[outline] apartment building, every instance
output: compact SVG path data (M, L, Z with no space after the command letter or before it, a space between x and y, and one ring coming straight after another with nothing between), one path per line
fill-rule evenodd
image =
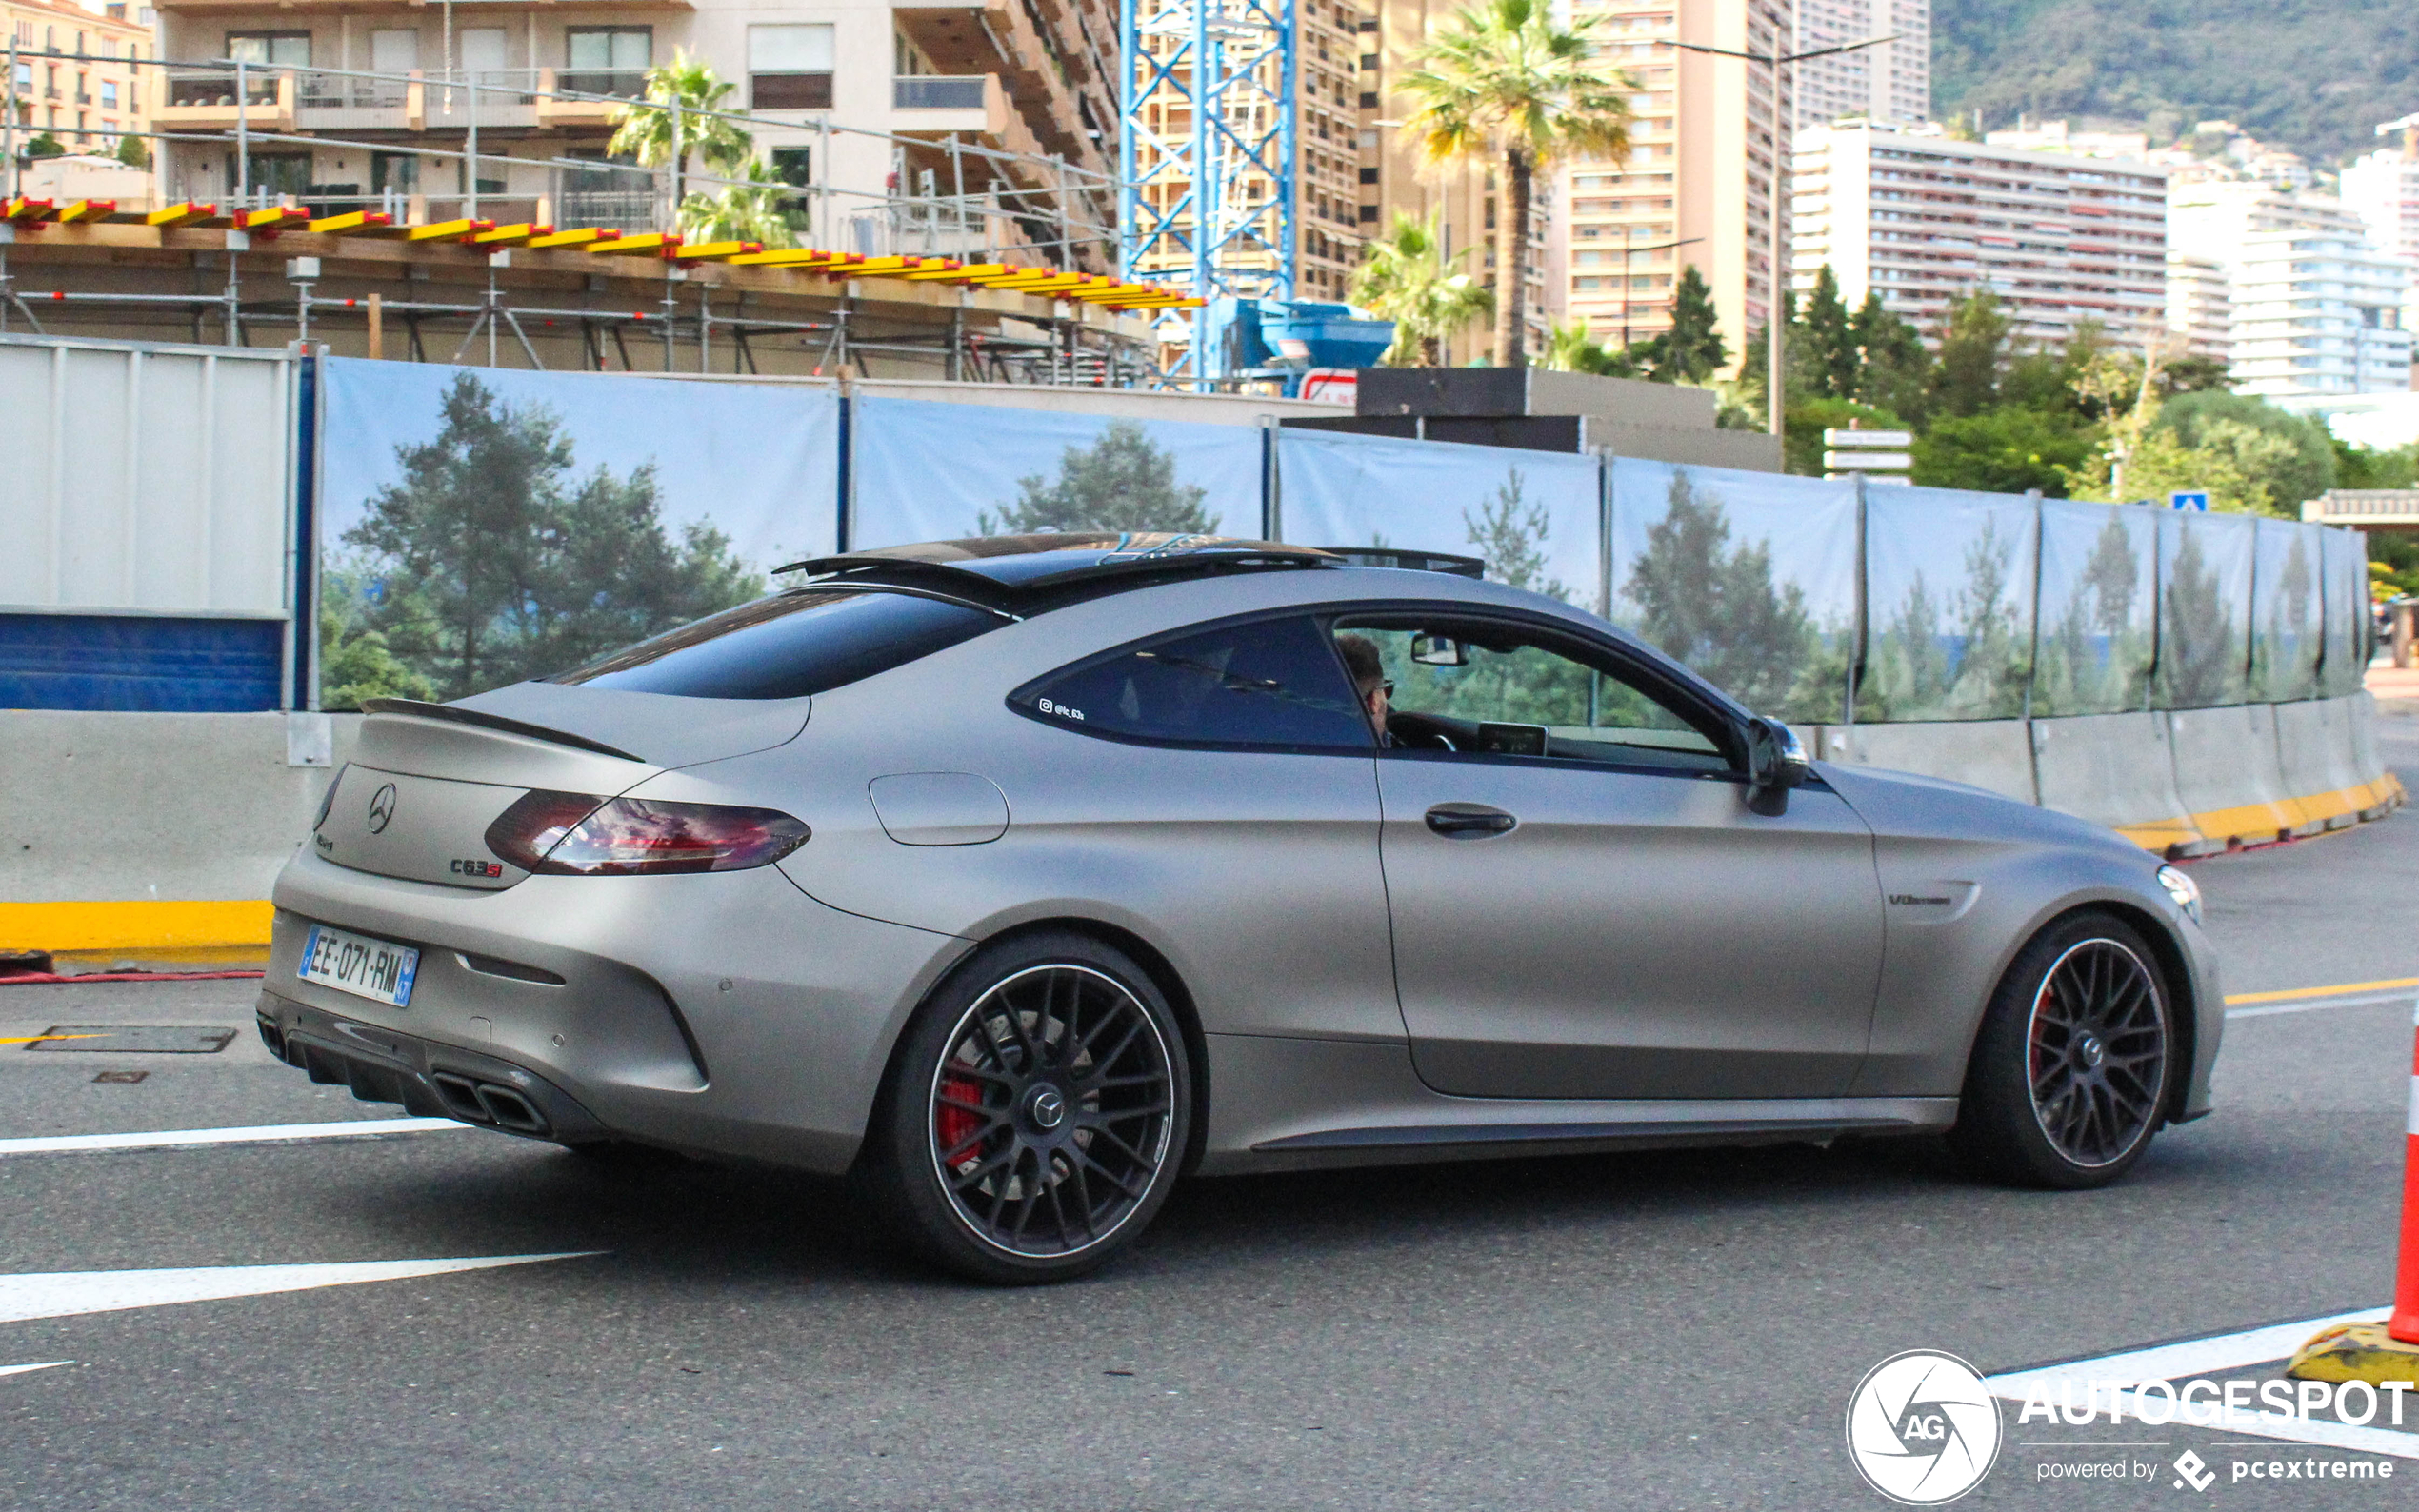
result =
M1812 58L1794 66L1797 105L1795 127L1825 125L1849 117L1908 124L1923 122L1930 117L1930 0L1796 0L1794 31L1789 51L1799 53L1845 46L1877 36L1895 39L1871 48Z
M1438 221L1443 245L1464 271L1493 288L1498 285L1500 188L1495 172L1484 165L1428 165L1423 162L1417 140L1401 128L1418 107L1417 99L1394 88L1394 82L1421 65L1432 35L1467 0L1376 0L1375 13L1363 22L1359 182L1361 225L1371 235L1387 234L1397 212ZM1550 175L1539 175L1533 195L1530 243L1522 272L1528 286L1530 351L1541 351L1561 306L1547 272L1557 221L1556 187ZM1493 327L1481 321L1445 346L1447 365L1494 361Z
M2250 234L2233 249L2229 268L2231 370L2238 392L2269 395L2350 394L2409 388L2413 336L2401 318L2411 279L2408 263L2370 245L2363 232L2286 229Z
M2168 249L2166 282L2167 306L2166 324L2170 339L2169 349L2221 362L2230 362L2232 313L2230 281L2228 268L2219 261L2172 247Z
M1772 309L1775 266L1769 222L1776 173L1786 176L1793 96L1775 96L1769 67L1684 50L1680 42L1769 54L1777 36L1786 48L1796 25L1792 0L1571 0L1573 16L1594 16L1605 54L1635 77L1631 153L1627 161L1576 161L1559 165L1554 175L1559 216L1549 234L1548 275L1569 319L1585 323L1597 341L1640 343L1669 329L1678 270L1693 264L1710 285L1721 334L1734 362ZM1780 277L1786 275L1789 209L1784 199Z
M1851 307L1877 289L1886 308L1913 323L1931 342L1951 300L1979 287L1998 293L2019 343L2063 343L2083 321L2095 321L2123 344L2145 346L2167 325L2167 174L2148 164L2027 151L1868 123L1844 123L1801 130L1796 145L1795 288L1809 291L1821 266L1829 263Z
M648 70L687 51L735 86L727 108L754 114L753 148L776 177L808 190L814 243L865 251L957 250L1000 242L1004 229L1037 244L1064 237L1069 219L1105 226L1112 219L1117 84L1117 9L1106 0L985 0L910 5L836 0L813 4L741 4L738 0L569 0L565 3L430 7L414 0L158 0L166 55L179 63L245 62L244 130L283 138L233 151L238 107L226 67L171 68L157 83L156 118L168 129L222 133L222 141L179 146L168 156L162 188L169 195L225 201L242 190L335 207L407 200L491 219L633 227L662 223L669 182L608 159L619 102L641 95ZM1075 260L1095 269L1113 261L1113 249L1096 240ZM1014 162L950 149L950 142L1026 156ZM461 161L476 130L477 171Z
M136 61L153 56L149 7L139 7L136 21L129 21L127 5L111 4L99 12L61 0L0 0L0 46L10 47L14 55L14 96L20 103L19 129L50 135L72 151L109 153L118 149L121 130L145 130L145 82Z
M2372 247L2400 258L2413 272L2413 295L2404 308L2403 327L2419 330L2419 114L2379 128L2381 132L2399 129L2400 145L2363 155L2342 171L2340 185L2343 203L2364 224Z
M1293 41L1295 135L1293 155L1294 237L1289 267L1280 268L1286 253L1256 233L1240 239L1221 260L1241 293L1261 293L1279 288L1289 272L1294 299L1341 302L1375 215L1364 210L1365 118L1373 117L1375 102L1363 76L1376 20L1367 10L1342 0L1297 0ZM1147 56L1133 60L1135 92L1145 129L1135 148L1133 173L1150 209L1171 219L1179 237L1155 237L1133 265L1134 275L1189 281L1193 271L1192 177L1184 157L1155 151L1150 137L1180 145L1190 142L1190 94L1150 87L1154 61L1175 56L1190 40L1190 4L1173 0L1136 0ZM1239 135L1266 131L1272 126L1270 105L1285 90L1281 56L1237 15L1228 21L1239 33L1226 48L1265 50L1266 61L1248 70L1249 88L1229 90L1226 107ZM1225 214L1229 225L1275 200L1276 177L1238 161L1224 185ZM1189 67L1176 69L1192 90Z

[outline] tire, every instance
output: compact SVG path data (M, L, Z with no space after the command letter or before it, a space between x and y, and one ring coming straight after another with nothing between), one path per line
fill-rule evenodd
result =
M1130 958L1099 941L1069 931L1018 938L980 950L938 986L909 1024L878 1098L859 1175L896 1240L923 1259L970 1279L996 1284L1047 1284L1095 1270L1134 1241L1162 1207L1189 1144L1192 1081L1184 1035L1163 993Z
M2086 1190L2114 1183L2139 1161L2166 1118L2178 1067L2174 1010L2158 960L2137 930L2107 913L2084 912L2060 920L2041 932L2021 950L1991 998L1971 1053L1951 1146L1972 1169L2014 1185Z

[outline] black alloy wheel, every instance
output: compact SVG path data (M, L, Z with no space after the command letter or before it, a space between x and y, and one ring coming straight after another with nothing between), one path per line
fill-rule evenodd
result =
M1969 1163L1996 1178L2031 1185L2082 1189L2109 1184L2138 1161L2168 1116L2178 1043L2166 981L2138 931L2114 917L2089 911L2059 921L2026 945L1994 993L1977 1036L1951 1143Z
M2103 936L2070 945L2045 975L2032 1003L2028 1038L2031 1103L2036 1123L2054 1150L2079 1166L2097 1167L2125 1158L2156 1124L2166 1088L2169 1058L2166 1018L2157 981L2148 965L2127 945Z
M1181 1034L1151 979L1119 952L1079 936L1035 937L981 952L927 1004L896 1061L869 1153L878 1192L902 1237L930 1259L979 1281L1030 1283L1066 1279L1096 1267L1146 1225L1167 1194L1186 1146L1189 1071Z

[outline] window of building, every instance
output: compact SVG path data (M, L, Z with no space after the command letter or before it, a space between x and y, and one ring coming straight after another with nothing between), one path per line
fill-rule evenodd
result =
M770 152L770 163L773 178L782 183L801 188L810 187L813 181L811 168L811 149L805 147L773 148Z
M370 70L376 73L405 75L419 68L419 31L415 29L374 29L370 33Z
M1175 743L1286 748L1369 748L1374 737L1332 644L1315 621L1291 616L1183 632L1043 678L1013 695L1011 702L1048 723L1089 733Z
M114 110L118 109L118 82L111 80L104 80L101 86L100 104L105 110Z
M400 195L408 195L417 192L419 188L419 160L416 154L406 152L371 152L370 193L381 196L390 190Z
M650 26L572 27L566 30L566 70L557 81L562 89L576 92L634 97L643 90L643 75L652 63L652 30Z
M288 194L300 198L309 194L311 176L311 156L309 152L267 153L254 151L241 164L233 152L226 156L227 183L231 191L240 184L248 184L250 193L272 200Z
M302 31L230 32L226 35L226 57L231 61L283 68L287 67L305 68L310 65L311 32Z
M501 82L499 76L506 72L509 50L508 30L501 28L470 28L457 30L455 63L457 69L475 82Z
M750 107L759 109L824 109L831 108L834 50L834 25L823 24L753 25L748 28Z

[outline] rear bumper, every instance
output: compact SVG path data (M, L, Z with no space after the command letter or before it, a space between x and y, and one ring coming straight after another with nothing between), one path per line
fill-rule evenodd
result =
M566 1090L509 1061L350 1021L264 990L256 1010L258 1031L272 1054L308 1073L315 1083L347 1085L361 1101L398 1104L416 1117L442 1117L568 1144L600 1143L612 1133Z
M890 1050L907 1017L970 942L841 912L810 899L775 867L704 875L602 878L535 876L506 889L484 891L387 878L336 866L304 849L280 875L263 1008L275 1031L297 1037L306 1068L434 1116L464 1118L496 1101L436 1080L446 1068L493 1068L485 1084L509 1093L529 1082L531 1107L556 1139L607 1138L836 1173L852 1164ZM313 921L420 949L419 968L408 1006L396 1007L298 979L303 942Z

